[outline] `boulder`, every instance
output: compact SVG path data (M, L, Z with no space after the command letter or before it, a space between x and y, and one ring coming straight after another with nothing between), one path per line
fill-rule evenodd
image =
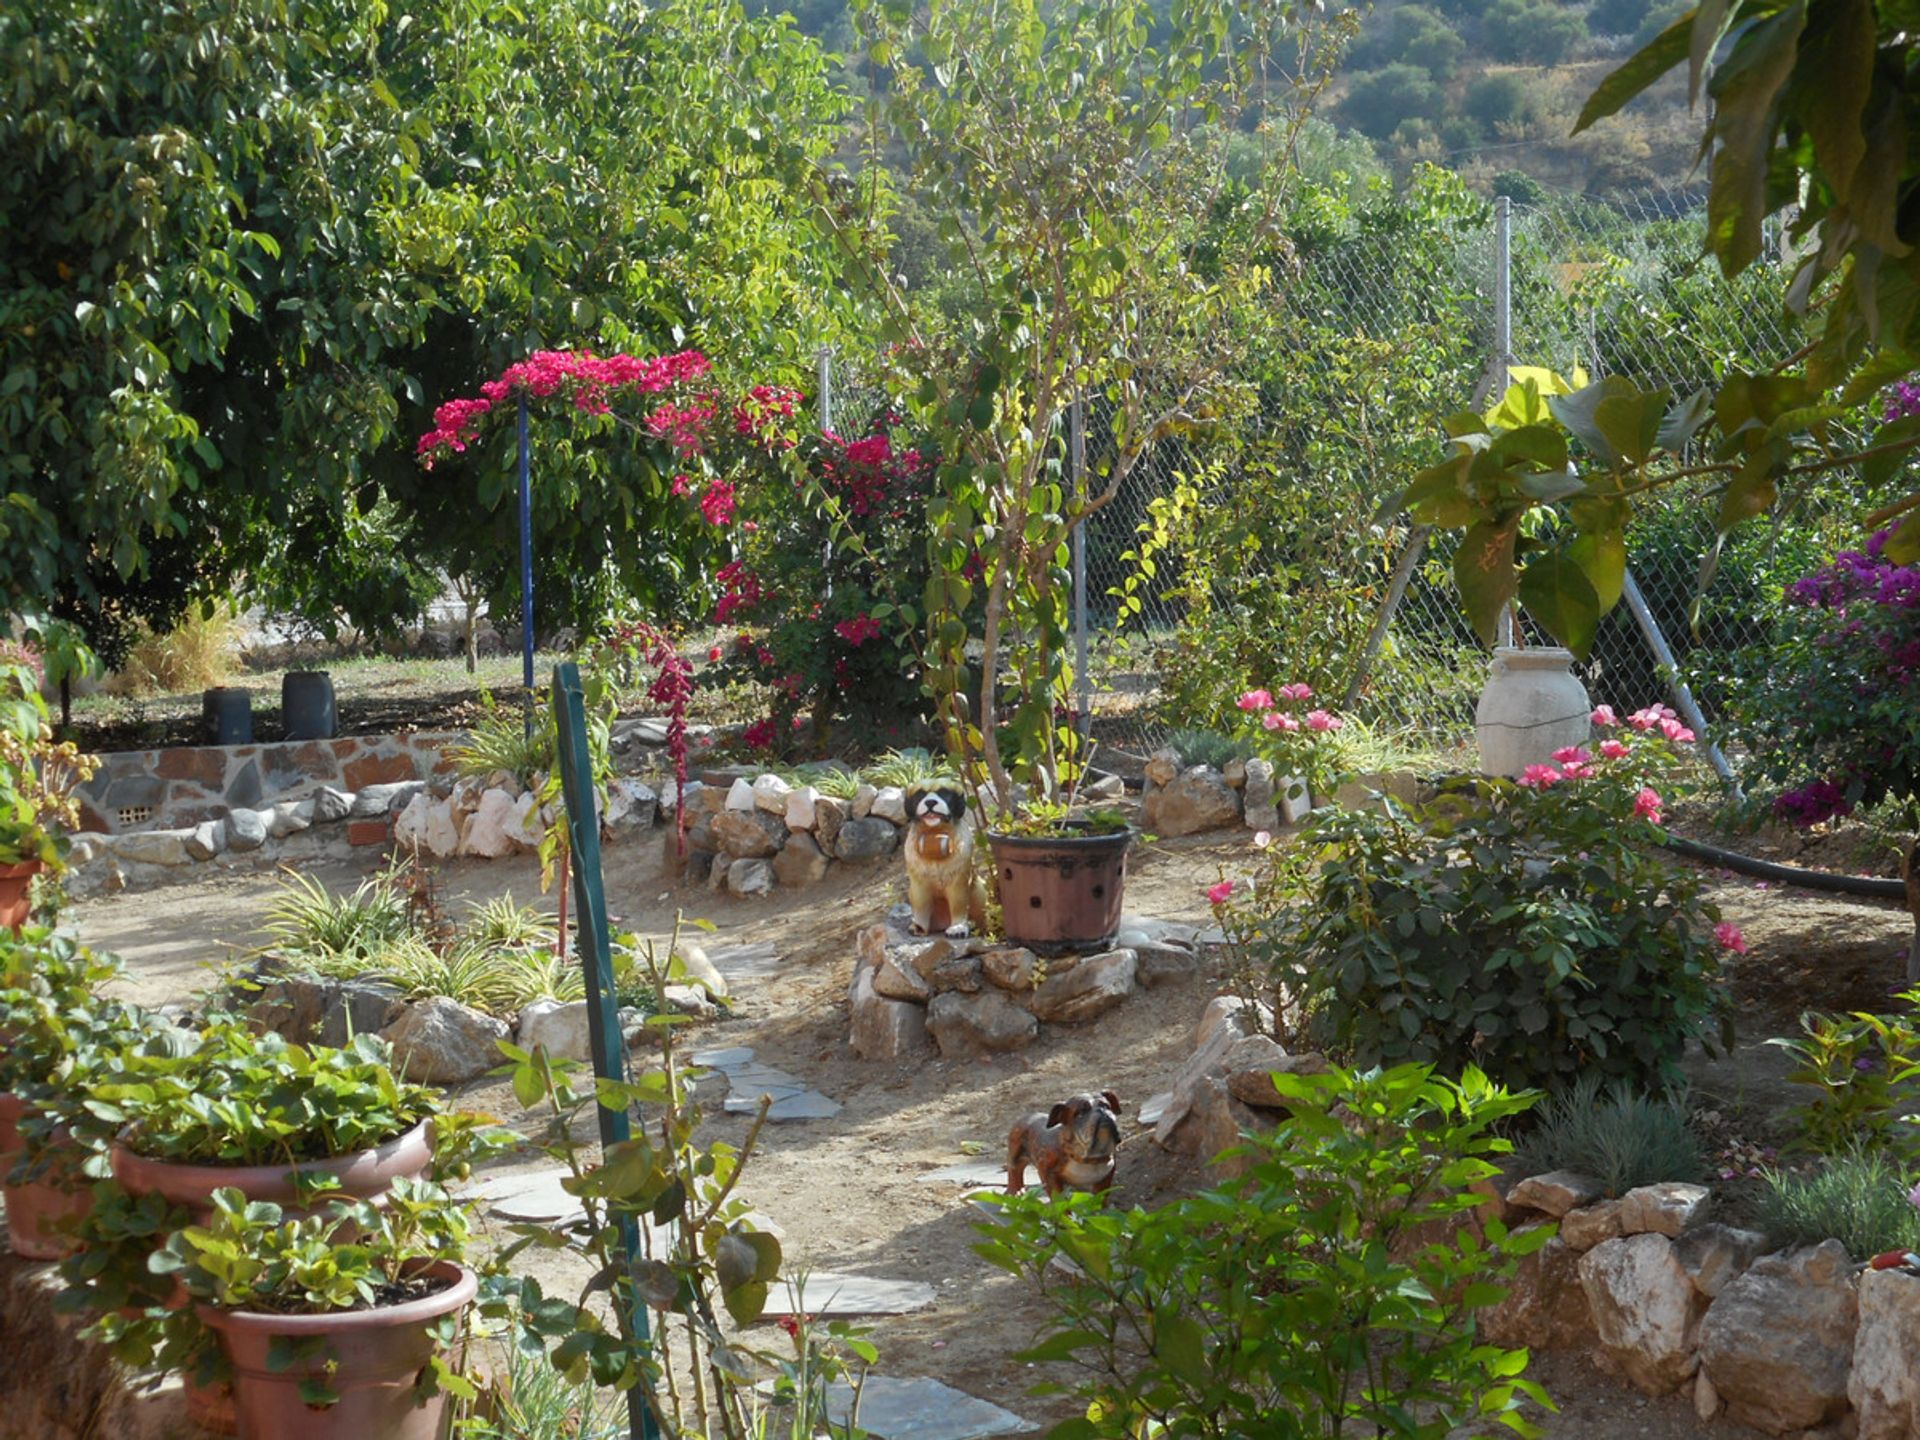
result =
M847 821L839 828L834 853L841 860L855 863L881 858L891 853L899 841L899 831L887 821L875 818L855 818Z
M409 803L413 797L424 792L424 781L411 780L392 783L368 784L355 794L349 813L351 818L382 818ZM518 793L518 782L508 775L507 780Z
M193 832L189 830L153 830L127 833L115 836L112 842L113 854L119 859L126 862L172 867L190 864L192 857L186 842Z
M1694 1223L1703 1219L1711 1194L1704 1186L1681 1182L1661 1182L1631 1190L1621 1197L1620 1223L1623 1235L1651 1233L1673 1238L1679 1236Z
M905 791L899 786L886 786L876 791L869 813L873 817L885 820L896 825L906 824Z
M878 792L872 784L862 783L857 789L850 803L850 818L860 819L869 817Z
M741 777L733 780L725 795L723 808L728 811L750 811L756 808L753 783L745 778Z
M1606 1240L1617 1238L1621 1235L1619 1219L1620 1203L1616 1200L1606 1200L1568 1211L1561 1219L1558 1237L1577 1253L1583 1253Z
M914 1002L923 1005L930 1002L935 992L932 985L910 964L901 964L899 951L888 951L873 969L872 987L881 995L891 999Z
M1760 1259L1727 1284L1707 1310L1699 1331L1700 1362L1732 1419L1776 1435L1817 1427L1837 1418L1846 1410L1857 1314L1853 1269L1844 1246L1835 1239L1818 1245Z
M1163 748L1152 753L1144 768L1144 781L1149 791L1172 783L1180 773L1181 761L1177 751L1170 748Z
M1029 991L1033 988L1039 962L1031 949L1017 948L996 948L985 952L979 957L983 975L989 982L1003 989L1018 993Z
M393 837L397 845L409 850L416 850L424 846L427 821L431 808L431 801L424 791L413 796L395 819Z
M299 800L288 800L277 803L268 814L269 834L275 839L282 839L310 828L313 822L314 802L311 798Z
M392 1045L395 1065L405 1079L416 1083L452 1085L478 1079L505 1061L497 1043L512 1034L505 1022L444 997L436 996L416 1002L380 1034Z
M855 1055L868 1060L897 1059L924 1052L929 1047L928 1010L920 1005L881 996L873 986L873 966L857 962L849 992L851 1016L850 1044Z
M726 884L729 892L742 897L756 897L772 894L776 883L773 868L769 860L757 858L734 859L726 873Z
M668 1012L698 1020L711 1020L719 1017L719 1008L703 989L697 986L670 984L663 987L661 994L662 1008Z
M816 840L823 853L830 855L835 853L837 838L846 820L850 818L848 802L827 796L819 796L814 803L814 821L813 828Z
M1867 1271L1859 1277L1857 1293L1857 1322L1847 1394L1856 1414L1859 1440L1909 1440L1920 1433L1920 1367L1914 1363L1920 1352L1920 1279L1898 1270Z
M1271 1018L1263 1010L1253 1024L1246 1019L1247 1003L1235 996L1219 996L1208 1004L1193 1034L1193 1052L1176 1077L1170 1098L1155 1125L1154 1140L1165 1149L1209 1160L1237 1142L1242 1131L1262 1126L1258 1113L1232 1096L1228 1088L1226 1061L1235 1048ZM1231 1164L1223 1168L1230 1172L1241 1167Z
M981 961L968 946L953 947L949 942L935 942L946 947L940 951L929 945L910 963L935 994L953 991L970 994L979 992L985 983Z
M1046 978L1035 989L1027 1006L1039 1020L1060 1023L1073 1023L1091 1019L1121 1004L1136 989L1136 958L1132 950L1118 949L1083 958L1065 971L1050 966Z
M784 816L787 827L793 831L811 831L815 825L819 793L811 784L794 788L786 798Z
M384 982L364 979L329 982L317 1030L309 1039L330 1047L345 1047L355 1035L381 1033L402 1015L409 1003L404 993L396 986Z
M759 810L781 819L783 824L788 800L793 788L789 782L777 775L763 774L753 780L751 788L755 807Z
M509 830L516 822L516 801L503 790L485 790L480 795L479 802L465 828L460 848L461 855L489 858L501 858L516 853L519 847Z
M623 822L626 828L635 829L649 828L655 824L659 813L659 802L657 794L649 785L636 779L628 778L615 781L615 788L627 796L629 808Z
M1595 1330L1605 1352L1636 1387L1653 1396L1671 1393L1695 1373L1695 1336L1706 1304L1674 1257L1672 1244L1660 1234L1641 1233L1600 1243L1579 1257L1578 1273L1591 1310Z
M245 808L232 808L225 819L227 848L235 853L255 851L265 844L269 834L266 816L256 810Z
M793 830L773 862L773 869L780 884L789 888L801 889L816 884L826 876L831 862L812 835L804 830Z
M766 858L777 854L789 834L782 818L764 810L747 810L729 809L714 817L712 824L712 832L720 850L736 859Z
M1198 957L1189 947L1150 940L1136 932L1123 932L1116 939L1116 948L1132 949L1136 957L1136 978L1143 987L1154 988L1165 984L1181 982L1192 978L1198 971Z
M221 820L209 820L196 825L187 834L183 844L190 857L198 862L211 859L226 848L226 827Z
M730 993L727 981L700 945L682 942L673 952L672 974L676 980L701 988L716 1000L727 998Z
M1256 831L1277 829L1281 821L1276 799L1273 771L1270 762L1257 758L1246 761L1246 782L1242 790L1243 818L1247 827Z
M1229 1094L1243 1103L1259 1110L1285 1110L1289 1105L1272 1082L1275 1074L1316 1074L1324 1072L1328 1064L1324 1056L1316 1053L1293 1055L1264 1035L1254 1035L1237 1042L1221 1061Z
M1477 1313L1477 1329L1484 1338L1501 1346L1543 1349L1573 1349L1590 1347L1595 1339L1592 1315L1578 1271L1580 1255L1557 1235L1538 1250L1520 1258L1506 1296L1499 1304ZM1515 1234L1538 1228L1538 1223L1520 1228Z
M1117 801L1125 797L1126 790L1125 783L1121 776L1110 773L1096 775L1082 784L1080 793L1088 799L1104 801Z
M457 816L451 798L434 801L429 807L422 836L427 848L436 858L449 858L459 853L466 816Z
M683 793L683 802L690 817L697 815L713 815L729 807L735 795L730 783L717 785L695 780L688 782Z
M1162 837L1189 835L1237 823L1241 815L1240 797L1216 770L1203 766L1194 766L1168 783L1156 787L1146 798L1143 809L1144 827Z
M1746 1270L1767 1248L1767 1238L1759 1232L1715 1224L1706 1224L1695 1227L1676 1241L1674 1248L1676 1259L1701 1294L1710 1300L1718 1296L1731 1281Z
M330 786L323 786L314 796L312 818L315 823L331 823L345 820L352 811L355 796L349 793Z
M1523 1179L1507 1193L1508 1205L1542 1212L1554 1218L1562 1217L1575 1208L1589 1205L1601 1198L1603 1191L1602 1183L1589 1176L1570 1171L1555 1171Z
M529 790L512 801L511 810L503 827L504 832L515 844L528 850L537 851L547 832L548 826L536 792Z
M1038 1033L1039 1023L1031 1013L1015 1004L1002 990L989 987L974 995L955 991L936 995L923 1012L925 1026L946 1058L961 1058L1020 1049L1031 1043Z
M514 1043L527 1050L543 1046L550 1057L585 1062L591 1060L590 1019L587 1001L564 1002L552 999L542 999L529 1003L519 1014Z

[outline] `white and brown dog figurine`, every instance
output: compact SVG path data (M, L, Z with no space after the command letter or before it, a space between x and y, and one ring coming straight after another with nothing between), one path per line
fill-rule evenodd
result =
M943 786L937 788L915 787L906 796L908 828L904 849L913 932L921 934L943 933L956 939L968 935L973 893L974 824L960 789Z
M1024 1190L1026 1165L1033 1165L1050 1199L1063 1189L1100 1194L1112 1187L1116 1169L1115 1155L1120 1142L1119 1118L1120 1102L1114 1091L1074 1095L1045 1113L1035 1112L1013 1127L1009 1135L1007 1194L1019 1194Z

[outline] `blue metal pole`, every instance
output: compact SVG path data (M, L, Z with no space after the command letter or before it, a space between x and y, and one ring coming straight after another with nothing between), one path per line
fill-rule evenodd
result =
M518 399L518 453L519 513L523 638L523 683L529 727L532 723L535 684L533 575L528 397L523 388Z

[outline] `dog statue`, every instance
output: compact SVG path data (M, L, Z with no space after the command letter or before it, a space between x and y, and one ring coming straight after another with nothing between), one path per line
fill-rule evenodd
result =
M968 935L973 893L974 824L960 789L943 786L936 788L916 787L906 795L908 828L903 850L914 934L940 933L959 939Z
M1034 1111L1009 1132L1007 1194L1019 1194L1024 1190L1026 1166L1033 1165L1050 1199L1064 1189L1099 1194L1111 1188L1116 1170L1115 1154L1120 1141L1119 1118L1120 1102L1114 1091L1076 1094L1044 1114Z

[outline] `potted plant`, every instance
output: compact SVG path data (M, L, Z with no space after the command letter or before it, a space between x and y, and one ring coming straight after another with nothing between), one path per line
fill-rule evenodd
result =
M32 667L10 660L0 664L0 925L17 931L31 913L29 890L36 875L62 870L71 844L65 833L77 824L78 808L72 787L94 774L98 761L82 754L70 743L53 743L49 714Z
M400 1178L379 1202L336 1201L322 1214L295 1216L229 1187L212 1194L207 1220L176 1232L153 1258L155 1272L173 1276L193 1302L193 1313L215 1336L232 1384L237 1434L245 1440L439 1440L448 1385L470 1392L455 1369L461 1317L478 1290L476 1275L462 1263L469 1232L467 1212L431 1181Z

